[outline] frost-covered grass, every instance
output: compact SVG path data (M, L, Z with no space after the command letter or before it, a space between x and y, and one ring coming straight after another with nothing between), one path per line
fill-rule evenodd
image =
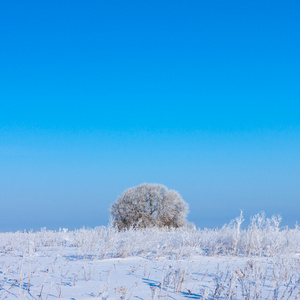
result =
M164 229L152 228L119 232L111 227L100 227L89 229L49 231L45 229L35 232L0 233L0 299L52 299L56 298L69 299L84 299L96 297L100 299L280 299L300 299L300 230L297 226L292 229L280 227L280 217L267 218L262 214L255 215L247 228L242 228L243 220L242 215L220 229L199 229L192 226L176 229Z

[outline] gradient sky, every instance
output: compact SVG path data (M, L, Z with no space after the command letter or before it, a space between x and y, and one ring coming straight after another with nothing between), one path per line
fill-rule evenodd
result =
M125 189L145 182L165 184L169 188L177 190L190 206L189 220L202 227L221 226L244 210L246 218L263 210L267 215L282 214L283 225L294 226L300 219L300 1L294 1L113 1L11 1L0 3L0 231L47 228L52 229L90 227L107 224L109 220L109 207Z

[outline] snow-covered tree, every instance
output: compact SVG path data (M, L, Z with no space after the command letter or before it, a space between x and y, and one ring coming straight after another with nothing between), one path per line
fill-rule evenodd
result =
M177 191L173 190L168 190L166 186L159 184L151 184L145 183L138 186L127 189L124 192L111 207L111 219L112 225L116 227L120 230L127 229L131 227L135 228L158 227L180 227L186 224L186 218L188 211L188 206Z

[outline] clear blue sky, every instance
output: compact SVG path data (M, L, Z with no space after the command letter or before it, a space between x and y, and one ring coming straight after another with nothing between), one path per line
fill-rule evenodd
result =
M146 182L161 183L172 189L178 190L190 207L189 220L202 227L220 226L239 214L239 210L243 209L247 217L263 210L270 216L275 213L283 215L283 224L293 226L300 217L300 1L294 1L80 1L3 1L0 6L0 231L47 228L52 229L90 227L107 224L109 219L109 207L126 188Z

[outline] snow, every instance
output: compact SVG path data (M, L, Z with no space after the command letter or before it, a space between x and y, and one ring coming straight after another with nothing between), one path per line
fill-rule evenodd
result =
M91 229L49 231L45 229L35 232L0 233L0 299L88 299L97 298L102 300L107 299L295 299L300 298L300 231L298 227L294 229L279 228L277 223L265 220L264 227L255 227L253 221L247 229L241 229L241 222L233 222L219 230L206 229L202 230L190 227L174 230L152 228L141 230L129 230L125 232L119 232L109 227L102 227Z

